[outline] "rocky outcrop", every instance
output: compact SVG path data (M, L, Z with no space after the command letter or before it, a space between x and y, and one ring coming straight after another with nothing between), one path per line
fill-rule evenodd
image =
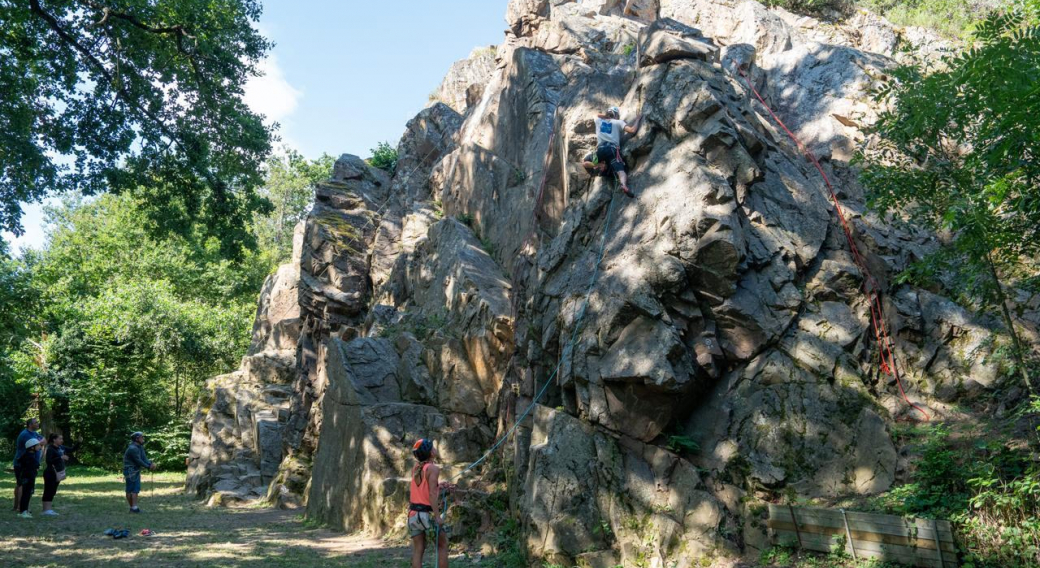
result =
M200 496L211 496L211 503L232 503L256 498L266 493L268 485L276 475L283 456L282 440L290 414L291 385L295 377L296 363L295 351L300 332L300 308L298 299L299 265L288 263L267 279L260 295L251 346L238 371L211 380L196 412L188 461L187 489Z
M451 66L440 86L430 95L431 103L442 102L460 114L464 114L478 103L483 95L485 87L497 68L496 58L497 52L497 46L488 46L474 49L468 58L458 61Z
M893 45L924 40L866 14L834 27L745 0L512 1L508 4L506 40L480 69L482 93L465 86L476 61L454 68L440 91L447 100L424 109L406 126L397 171L389 176L348 155L338 160L333 179L316 187L314 208L300 229L295 265L264 288L249 365L213 382L213 394L200 409L193 441L193 489L204 493L226 479L267 482L269 499L304 505L309 516L342 528L401 535L412 440L432 436L442 451L446 477L454 478L508 432L497 453L462 478L464 500L507 495L532 555L559 564L700 566L766 545L756 504L788 494L824 499L875 494L893 485L899 468L889 425L914 414L880 367L861 265L853 261L825 186L747 88L754 85L815 153L836 185L859 252L883 292L885 310L910 399L935 411L989 391L1000 380L990 354L995 323L957 306L940 293L897 283L892 278L938 246L931 235L869 213L847 158L863 138L859 127L876 112L863 94L894 64ZM579 160L595 146L594 115L616 103L630 122L642 115L641 128L622 145L637 200L624 199L607 178L589 179ZM281 452L267 451L251 432L271 414L282 429ZM293 348L291 371L280 375L271 357ZM267 401L268 389L289 384L289 397ZM274 455L283 459L272 480L267 477ZM485 510L480 532L492 529Z

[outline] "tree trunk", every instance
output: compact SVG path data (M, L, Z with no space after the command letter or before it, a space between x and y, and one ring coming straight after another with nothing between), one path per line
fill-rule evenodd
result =
M181 377L180 373L175 373L175 416L179 419L181 415L181 408L182 404L181 397Z
M1014 324L1003 288L997 273L991 254L987 253L986 258L994 284L1004 323L1012 340L1013 356L1021 377L1029 394L1033 395L1034 393L1029 374L1024 358L1024 349L1020 339L1015 329Z

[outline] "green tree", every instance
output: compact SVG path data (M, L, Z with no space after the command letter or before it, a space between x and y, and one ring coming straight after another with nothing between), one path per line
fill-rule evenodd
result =
M248 347L257 291L268 273L268 266L260 254L247 252L240 260L229 260L223 256L219 242L198 225L185 236L169 234L157 239L139 222L143 206L135 195L105 195L94 198L70 198L47 211L52 232L46 249L26 254L25 263L35 288L46 292L36 318L37 338L23 346L23 359L32 358L37 363L30 374L33 390L40 395L67 436L83 444L83 457L92 463L113 464L128 432L140 428L181 433L205 379L233 368Z
M0 439L12 439L21 429L23 415L29 404L31 392L28 384L21 379L17 355L32 332L32 315L39 307L39 292L32 286L31 276L24 263L9 256L4 242L0 240Z
M936 71L907 65L892 73L894 79L878 96L887 106L873 129L881 142L867 153L862 178L868 188L871 205L881 211L904 210L915 220L943 234L943 249L910 270L905 277L925 282L946 276L965 297L999 313L1012 343L1011 350L1015 366L1026 386L1032 390L1025 346L1015 328L1008 297L1008 284L1035 285L1037 276L1036 255L1040 250L1040 89L1035 78L1040 77L1040 0L1032 0L987 18L977 25L972 47L945 59Z
M259 193L274 205L268 214L257 214L254 218L253 229L260 248L270 259L273 267L288 261L291 255L293 232L297 223L305 217L313 198L313 184L327 180L331 175L335 158L325 154L315 160L308 160L295 150L286 148L281 155L272 156L265 165L266 178Z
M398 159L398 150L387 142L379 142L376 148L371 150L372 155L367 161L371 166L382 169L388 172L392 175L396 170Z
M201 218L207 235L219 235L224 252L237 254L251 243L248 231L241 230L253 213L270 207L254 190L263 180L256 167L269 155L272 129L243 103L243 86L272 45L253 27L262 10L259 0L0 0L0 133L0 228L20 233L20 202L38 201L51 191L96 195L105 191L132 192L142 187L150 187L147 212L155 229L188 231L195 227L194 218Z

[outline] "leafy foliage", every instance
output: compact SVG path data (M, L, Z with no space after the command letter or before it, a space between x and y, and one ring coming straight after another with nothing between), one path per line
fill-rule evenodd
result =
M398 160L398 152L396 148L392 146L387 142L380 142L375 149L372 150L372 156L366 161L372 166L386 171L392 174L395 172Z
M992 2L964 0L859 0L865 7L884 16L893 23L904 26L918 26L930 29L951 37L963 37L969 33L974 23L985 16L987 11L994 6Z
M0 228L20 232L20 202L40 200L50 191L97 195L107 191L132 193L147 187L150 198L140 208L157 229L186 232L201 227L208 236L218 236L222 250L236 255L251 244L249 232L241 229L254 211L264 211L270 206L253 191L263 180L256 167L269 154L272 129L243 103L243 84L258 73L256 65L272 46L253 26L262 11L259 0L193 0L104 2L97 0L0 0L0 96L5 102L0 109Z
M1024 568L1037 565L1040 560L1040 471L1031 452L1009 448L999 443L979 443L967 447L955 444L948 429L941 425L921 431L922 458L917 462L911 483L896 488L880 498L880 504L885 511L898 514L950 519L955 525L958 538L965 548L965 566L976 568ZM1040 405L1035 398L1032 413L1040 413Z
M154 239L142 224L142 206L133 195L107 195L94 199L69 199L47 212L53 228L47 249L28 253L24 259L35 288L48 291L33 320L38 337L22 346L20 381L39 393L68 439L81 444L81 458L88 463L112 465L118 461L128 433L136 429L153 430L186 416L204 379L235 366L248 344L256 293L267 274L268 266L259 255L249 254L241 261L226 260L216 238L206 236L203 227L195 227L189 239L173 235Z
M176 420L150 433L150 437L147 443L148 457L164 471L177 471L186 469L186 459L190 448L191 428L187 421Z
M24 413L29 404L31 392L30 388L18 379L17 359L15 355L31 332L32 315L38 307L39 292L33 287L31 276L24 263L8 256L5 243L0 242L0 437L6 439L15 437L22 428Z
M1040 91L1036 90L1035 77L1040 76L1040 1L1031 0L1022 7L990 16L977 26L974 46L946 59L939 71L903 66L892 73L894 80L878 92L879 101L889 106L872 129L881 142L864 153L862 178L869 191L870 205L882 212L906 211L914 222L944 234L944 244L939 253L918 264L906 277L917 281L946 279L983 307L999 310L1013 342L1020 369L1024 354L1006 303L1005 279L1029 280L1038 277L1035 265L1029 261L1040 251L1040 140L1035 134L1040 126Z
M700 448L698 443L688 436L681 434L677 434L668 436L667 448L671 451L680 454L696 454Z
M781 7L795 12L806 13L816 13L828 10L846 11L851 8L854 0L766 0L762 3L772 7Z
M313 185L330 177L335 159L326 154L315 160L308 160L295 150L285 148L283 153L272 157L265 165L266 181L260 189L260 194L272 203L272 210L266 214L254 214L253 229L260 249L267 257L273 267L288 261L291 255L293 234L296 224L305 218L313 196Z

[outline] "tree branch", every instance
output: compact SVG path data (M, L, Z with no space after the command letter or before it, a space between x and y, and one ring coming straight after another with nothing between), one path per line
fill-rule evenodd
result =
M61 22L53 15L43 9L39 0L30 0L31 12L43 19L47 24L60 38L84 57L88 64L94 68L116 92L118 97L126 104L149 120L173 143L184 151L183 142L162 119L133 99L125 86L125 82L117 82L111 73L99 59L62 27ZM207 180L217 196L223 192L212 174L204 169L195 167L196 172Z
M126 21L132 25L142 30L157 34L175 34L192 38L195 38L185 30L181 25L162 27L153 27L142 22L132 15L121 12L115 12L110 8L89 0L80 3L103 13L103 19L94 25L99 25L105 22L110 16L119 19Z
M197 41L196 36L192 35L181 25L157 27L146 24L134 16L123 12L117 12L92 0L86 0L79 3L92 9L101 11L103 15L102 19L93 26L102 25L111 17L124 21L141 30L155 34L175 36L177 50L185 57L192 68L197 83L201 88L209 85L200 69L195 55L189 51L184 42L185 37Z
M106 81L117 93L123 101L155 123L163 133L171 138L176 139L175 135L159 117L131 99L130 95L122 84L117 82L112 74L100 60L63 28L56 17L42 9L39 0L30 0L31 11L43 19L58 36L82 55L87 61Z

